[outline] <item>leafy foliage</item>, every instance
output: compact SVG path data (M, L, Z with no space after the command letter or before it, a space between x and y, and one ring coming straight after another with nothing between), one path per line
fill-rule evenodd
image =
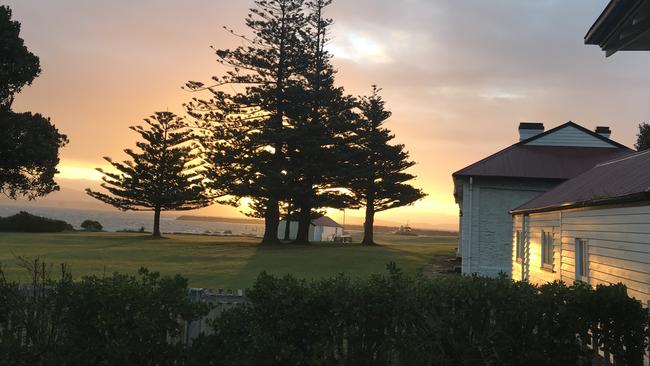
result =
M582 285L567 286L558 282L538 287L524 283L515 283L506 278L492 279L473 277L441 277L429 280L407 278L391 265L389 275L372 277L366 281L355 281L343 276L311 282L300 281L290 276L279 278L262 274L249 294L251 305L225 311L214 322L214 334L201 338L195 343L194 362L212 365L293 365L312 364L335 365L590 365L595 354L587 345L592 343L595 334L599 347L613 353L620 364L641 366L647 341L648 314L638 301L628 297L624 285L599 286L595 289Z
M623 285L589 287L582 284L568 285L558 282L537 286L501 278L460 277L412 278L404 275L391 263L387 273L355 281L344 275L309 282L289 276L279 278L262 273L248 295L249 304L225 309L215 314L211 333L202 335L191 343L181 342L182 322L206 316L209 307L190 302L187 295L187 282L181 277L164 277L143 269L136 276L117 274L101 277L86 277L75 283L64 266L59 280L50 280L48 267L38 261L24 263L33 276L31 285L21 286L6 280L0 271L0 364L19 365L353 365L591 365L595 354L592 345L615 356L615 364L643 365L643 355L648 345L649 314L636 299L629 298Z
M20 31L20 23L11 19L12 15L11 9L6 6L0 6L0 132L0 193L12 199L16 199L20 195L26 196L29 200L44 196L59 189L53 178L57 172L56 167L59 162L58 150L68 143L67 136L60 133L51 123L49 119L39 114L25 113L15 113L10 110L15 97L25 86L29 86L40 73L39 59L27 49L19 35Z
M0 172L0 192L6 196L14 199L21 194L31 199L43 196L59 189L54 180L54 175L58 172L56 168L59 162L59 151L68 141L66 136L61 134L51 123L49 119L39 114L25 113L16 113L9 111L0 111Z
M98 221L92 220L87 219L82 222L81 225L82 228L87 231L101 231L103 230L103 226Z
M211 196L204 187L205 172L204 167L193 142L195 138L186 121L170 112L157 112L145 121L150 129L139 126L130 127L145 140L136 143L139 152L128 149L123 151L133 159L129 161L117 162L108 157L104 158L118 171L112 172L96 169L104 174L102 186L108 194L85 189L88 195L125 211L154 211L154 236L160 236L160 212L167 210L190 210L206 206L211 202Z
M390 144L395 137L384 125L387 119L391 116L391 112L386 109L385 103L379 94L380 90L374 85L371 96L361 98L359 105L361 116L357 121L356 130L356 142L359 153L357 158L356 175L351 182L351 190L355 196L356 200L366 207L363 244L374 244L373 233L374 213L411 204L425 196L423 191L408 184L415 176L404 171L416 164L409 160L409 155L403 144Z
M24 86L31 85L32 81L40 74L40 62L38 57L29 51L24 44L24 40L19 36L21 27L19 22L12 20L12 10L7 6L0 6L0 111L8 111L12 105L15 95L19 93Z
M75 283L63 266L60 279L50 280L50 269L42 263L36 261L28 266L33 277L30 286L23 286L7 281L0 271L0 352L2 365L178 365L184 358L185 345L179 339L183 329L183 321L197 319L207 314L208 308L204 305L193 303L187 298L187 281L180 276L164 277L142 268L136 276L119 274L102 277L86 277Z
M73 230L72 226L66 222L61 220L56 220L38 216L32 215L26 212L22 211L17 214L7 217L0 217L0 232L32 232L36 233L51 232L60 232L68 230Z
M642 151L650 148L650 125L646 123L640 123L639 126L639 132L637 135L637 141L635 147L638 151Z

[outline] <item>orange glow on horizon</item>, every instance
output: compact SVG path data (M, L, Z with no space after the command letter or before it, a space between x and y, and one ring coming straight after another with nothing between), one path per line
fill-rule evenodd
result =
M379 213L377 218L386 221L454 225L458 222L458 206L454 203L451 173L481 159L517 141L517 124L522 121L540 121L550 128L571 119L590 128L597 125L611 126L614 140L632 147L639 123L648 120L647 88L646 71L650 53L632 53L606 60L596 48L583 46L582 35L602 10L605 0L590 3L528 2L513 1L498 5L489 2L473 4L470 12L465 2L411 2L408 7L398 2L366 0L350 1L336 0L327 15L335 20L328 49L333 53L338 83L352 96L369 94L371 85L378 84L392 116L387 125L406 146L416 164L410 171L418 177L415 184L429 195L413 205ZM115 2L8 0L27 47L41 58L42 73L31 86L25 88L14 103L14 110L39 112L49 117L61 132L67 134L71 142L62 151L59 179L64 190L71 181L84 180L97 184L102 175L93 168L106 166L103 155L122 161L124 148L133 147L137 136L128 129L156 111L167 110L183 116L183 104L194 98L208 98L209 94L193 93L180 89L189 80L205 81L224 72L210 47L233 48L242 43L220 27L229 26L239 34L248 34L243 21L252 2L217 0L190 5L170 0L152 2ZM213 206L200 212L241 216L236 208ZM348 217L362 217L362 211L346 211ZM342 219L342 213L331 212L335 219ZM179 25L178 19L192 19Z

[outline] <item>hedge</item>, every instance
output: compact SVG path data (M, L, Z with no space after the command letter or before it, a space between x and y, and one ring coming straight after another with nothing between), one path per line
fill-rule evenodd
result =
M181 342L184 322L205 316L209 310L207 306L190 302L187 295L187 281L180 276L164 277L143 269L136 275L115 274L103 277L87 277L75 282L65 271L57 281L47 280L45 266L32 265L33 283L26 287L5 280L0 271L0 359L2 365L377 365L590 365L595 354L591 345L614 355L618 365L641 365L648 345L648 313L639 302L629 297L623 285L603 286L567 285L558 282L537 286L501 278L446 276L429 279L405 276L392 264L386 274L363 279L353 279L344 275L313 281L300 280L291 276L277 277L262 273L247 294L248 304L223 309L214 315L210 332L188 344Z
M181 365L187 350L180 338L185 322L201 318L206 315L208 309L206 305L193 303L187 298L187 281L179 276L167 277L142 269L135 275L114 274L102 277L90 276L74 282L64 269L60 278L55 281L49 279L46 266L36 261L30 269L34 282L26 287L7 281L0 271L0 356L0 365Z
M642 365L644 352L647 346L648 313L637 300L629 298L623 285L589 287L579 284L568 286L558 282L539 286L503 279L452 276L429 279L415 279L404 276L392 265L388 275L375 276L363 281L353 280L343 275L313 282L300 281L290 276L279 278L262 273L249 293L250 305L225 311L213 323L214 333L203 337L195 343L196 364L220 365L552 365L591 365L595 353L589 346L595 342L599 348L615 355L617 365Z
M35 232L37 233L71 231L75 229L72 226L66 222L61 220L56 220L33 215L23 211L22 211L17 214L6 217L0 217L0 232Z

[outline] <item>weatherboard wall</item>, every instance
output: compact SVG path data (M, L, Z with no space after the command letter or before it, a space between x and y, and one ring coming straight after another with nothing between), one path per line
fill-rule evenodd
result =
M573 126L566 126L552 133L545 135L526 143L526 145L560 146L588 147L592 147L615 148L616 146Z
M512 247L513 219L509 211L548 190L558 183L542 180L480 177L472 179L472 185L468 179L463 182L462 211L460 234L461 240L460 246L462 259L462 274L476 274L495 277L502 273L510 276L512 268Z
M516 280L527 280L532 283L540 283L551 282L559 278L560 260L560 215L556 212L528 216L524 219L523 215L518 215L514 218L512 255L511 260L513 273L512 278ZM542 232L550 233L553 239L553 259L551 267L545 267L542 262ZM524 256L523 260L518 260L516 250L516 242L517 230L521 233L520 237L524 250Z
M528 282L540 284L554 280L561 280L567 283L572 283L576 280L575 269L575 239L587 239L587 257L588 265L587 280L590 285L622 283L627 286L629 294L645 303L650 302L650 204L642 206L616 206L558 211L554 213L531 214L525 218L521 215L516 215L513 233L513 244L517 230L523 228L522 223L526 221L529 250L529 259L523 267L516 259L514 249L512 263L513 279L522 280L522 271L528 271ZM541 228L552 228L554 233L554 272L541 270Z

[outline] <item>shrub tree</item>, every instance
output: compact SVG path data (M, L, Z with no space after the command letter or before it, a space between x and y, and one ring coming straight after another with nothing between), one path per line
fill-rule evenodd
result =
M84 230L89 231L101 231L103 230L103 226L98 221L90 220L86 220L81 223L81 226Z
M0 218L0 232L60 232L68 230L74 230L72 226L66 222L61 220L56 220L33 215L23 211L22 211L17 214L8 217Z
M15 200L19 195L32 199L43 196L60 189L54 180L59 160L59 150L67 144L68 140L66 136L60 133L47 117L29 112L15 113L11 109L15 97L25 86L29 86L41 72L39 58L29 51L20 35L21 26L19 22L12 19L12 10L7 6L0 6L0 158L0 194Z

